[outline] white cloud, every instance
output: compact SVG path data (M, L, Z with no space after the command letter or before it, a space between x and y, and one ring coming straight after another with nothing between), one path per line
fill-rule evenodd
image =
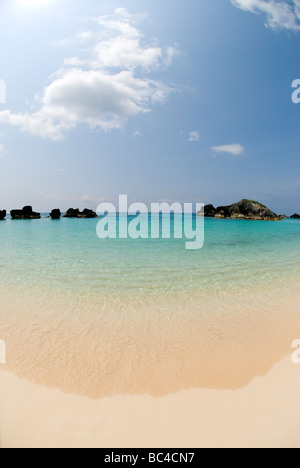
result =
M85 31L84 32L77 34L77 36L76 37L80 40L78 41L85 42L91 40L93 36L91 32L92 31Z
M93 19L93 24L97 25L96 31L87 31L76 37L83 41L93 41L91 47L85 51L84 57L73 57L65 59L64 67L53 74L51 78L51 82L36 99L40 109L34 112L27 112L13 113L8 110L0 112L0 122L18 127L24 132L39 136L45 139L58 140L64 138L67 132L82 124L88 125L89 129L107 131L123 128L129 118L150 111L153 104L164 102L171 91L170 87L149 77L149 73L159 68L163 68L170 64L176 50L170 47L163 51L155 40L150 44L145 44L143 34L136 26L143 17L130 15L125 9L117 9L113 15Z
M95 68L100 67L135 69L142 68L148 71L158 67L165 63L169 63L170 59L175 52L173 48L169 47L165 51L159 47L158 42L153 40L151 44L144 44L142 32L137 28L135 23L139 20L136 16L129 15L127 11L123 9L117 9L113 17L102 16L95 20L104 30L101 40L96 45L93 51L95 59L93 63Z
M227 145L215 146L210 149L215 153L225 153L230 154L235 156L239 156L243 155L245 151L244 147L240 144L230 144L232 145Z
M189 133L188 141L193 142L199 142L200 140L200 135L198 131L193 131Z
M64 60L64 65L68 67L80 67L85 65L85 61L77 57L69 57Z
M300 30L300 0L231 0L233 5L243 10L255 13L264 13L267 17L267 26L273 29L284 29L296 32Z

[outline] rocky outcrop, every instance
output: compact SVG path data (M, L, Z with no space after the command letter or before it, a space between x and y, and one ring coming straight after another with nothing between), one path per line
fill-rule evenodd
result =
M96 218L98 217L96 213L92 210L86 209L84 209L82 213L80 215L81 218Z
M228 218L235 219L262 220L282 220L276 214L264 205L258 202L244 199L237 203L231 205L225 206L221 206L216 208L212 205L208 205L204 207L205 217L212 217L220 219L224 219Z
M51 219L56 220L60 219L61 217L61 213L60 209L53 209L50 214Z
M93 211L88 209L84 209L81 213L79 209L75 209L71 208L65 213L64 217L67 218L76 218L83 219L96 218L98 217L96 213Z
M283 219L288 219L288 216L287 216L283 214L277 216L280 218Z
M5 218L7 213L6 210L0 210L0 220L4 220Z
M214 206L210 204L211 205L206 205L204 208L204 213L205 217L215 217L217 215L217 211L215 207L214 209Z
M292 215L291 218L292 219L300 219L300 215L296 213L297 214Z
M23 220L40 219L41 217L40 213L33 212L33 210L31 206L26 206L21 210L12 210L11 213L11 218L14 220Z
M75 218L79 217L80 211L81 210L77 209L70 208L70 210L69 208L63 217L66 218Z

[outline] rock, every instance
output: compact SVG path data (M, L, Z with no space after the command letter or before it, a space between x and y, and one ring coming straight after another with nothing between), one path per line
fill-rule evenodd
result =
M4 220L6 216L7 213L6 210L2 210L2 212L0 209L0 220Z
M23 220L40 219L41 217L40 213L33 212L33 210L31 206L26 206L21 210L12 210L11 213L11 218L14 220Z
M11 214L11 218L14 219L22 219L23 215L23 214L22 210L13 210L9 213Z
M60 209L53 209L50 214L51 219L56 220L60 219L61 217L61 213Z
M67 211L63 217L68 218L78 218L80 214L80 210L79 209L75 209L71 208L67 210Z
M240 214L235 214L231 216L231 219L245 219L244 215Z
M215 209L213 205L207 205L204 209L206 217L214 217L218 219L230 218L233 219L261 220L279 220L283 219L279 217L272 211L264 205L258 202L244 199L239 202L231 205L225 206L221 206Z
M260 220L265 219L278 219L278 216L272 211L264 205L258 202L250 200L246 200L244 199L238 203L230 206L231 216L242 215L246 219L256 219Z
M96 213L92 210L86 209L85 208L81 214L80 213L80 218L85 218L87 219L96 218L98 217Z
M283 214L277 216L280 218L283 219L288 219L288 216L287 216Z
M207 217L215 217L216 213L217 214L216 210L213 205L209 204L211 205L206 205L204 208L204 216Z
M291 218L292 219L300 219L300 215L296 213L297 214L292 215Z
M217 215L218 215L223 218L230 218L232 215L232 213L230 209L230 206L221 206L217 208Z
M75 218L84 219L95 218L99 217L97 215L94 211L88 209L84 209L81 213L79 209L75 209L71 208L65 213L64 217L69 218Z

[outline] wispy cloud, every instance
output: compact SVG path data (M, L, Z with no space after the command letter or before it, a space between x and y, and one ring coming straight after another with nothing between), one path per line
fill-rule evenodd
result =
M81 57L66 57L63 68L55 72L51 78L51 82L36 99L39 108L34 112L13 113L9 110L0 112L0 123L8 124L18 127L23 131L46 139L59 140L65 137L67 133L81 124L87 125L90 129L106 131L123 128L130 117L149 112L155 103L164 103L171 90L170 86L154 79L149 76L151 72L169 66L176 52L174 47L161 48L156 40L148 44L137 24L145 17L132 15L125 9L119 8L110 16L103 16L91 19L94 28L76 37L76 41L89 42L89 46Z
M215 153L225 153L230 154L235 156L239 156L243 155L245 151L244 147L240 144L236 143L236 144L227 145L215 146L210 149Z
M83 203L87 203L91 205L96 205L102 202L106 201L106 197L100 196L102 197L92 197L88 195L74 196L68 196L52 193L44 195L43 196L45 199L60 202L66 202L74 204L74 205Z
M92 40L93 36L91 31L86 31L79 33L76 37L80 40L78 41L85 42L91 40Z
M193 131L189 133L188 141L191 142L199 142L200 140L200 135L198 131Z
M2 158L5 151L5 147L4 144L0 144L0 158Z
M296 32L300 30L300 0L231 0L232 4L240 9L254 13L261 13L265 14L267 18L266 25L267 26L273 29L283 29Z

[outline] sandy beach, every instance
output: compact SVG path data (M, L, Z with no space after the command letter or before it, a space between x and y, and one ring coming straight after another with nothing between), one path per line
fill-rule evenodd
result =
M300 0L152 1L138 1L0 0L0 33L2 48L0 75L0 407L0 448L105 448L110 452L119 448L187 449L210 448L300 448L300 179L300 71L295 59L299 53L300 23Z
M291 358L287 357L278 364L264 377L256 378L248 387L235 391L207 390L191 390L161 398L122 396L95 401L91 399L69 395L56 390L48 389L18 378L8 371L0 371L0 400L1 448L102 447L106 448L153 447L163 448L222 447L271 447L300 448L299 430L300 410L299 398L300 378L300 367L292 363Z

